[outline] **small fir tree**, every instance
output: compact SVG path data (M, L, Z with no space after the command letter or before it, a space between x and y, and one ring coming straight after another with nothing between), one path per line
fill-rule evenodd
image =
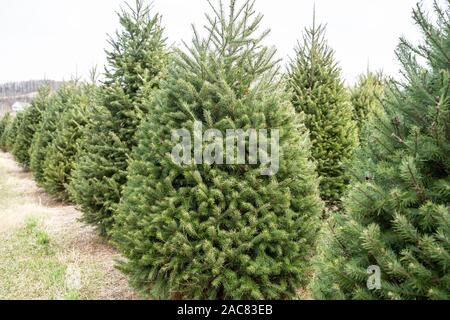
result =
M2 151L6 151L6 138L9 130L11 126L13 120L11 114L9 113L7 113L3 115L0 121L0 148Z
M17 133L22 122L24 116L24 112L22 111L17 113L13 119L11 124L9 128L8 127L5 133L5 150L9 152L13 150L15 142L16 142Z
M384 92L384 85L385 81L382 74L380 73L367 72L366 74L360 76L356 85L351 89L351 103L353 107L353 120L356 122L361 141L362 137L361 135L367 122L373 121L384 112L381 99L382 100Z
M160 80L164 73L167 57L160 15L153 15L143 0L137 0L135 7L128 6L128 11L122 11L119 15L121 25L123 30L116 33L116 38L110 40L112 50L108 52L108 68L106 72L106 79L103 90L102 106L94 117L91 125L87 127L87 138L83 145L82 150L72 175L72 181L70 185L70 193L75 202L80 206L85 221L98 227L101 234L106 235L111 228L114 220L113 216L121 197L122 186L126 183L126 172L131 151L135 144L135 132L143 117L148 111L141 102L143 97L159 86Z
M56 137L56 131L62 115L66 110L72 106L72 101L78 96L77 84L74 82L70 82L63 85L50 99L47 107L40 117L42 117L40 126L34 135L30 149L30 167L33 172L35 181L41 186L44 182L44 164L47 154L48 148Z
M450 35L449 6L442 10L435 1L436 24L431 23L419 4L414 11L414 20L424 34L425 42L416 46L402 39L397 51L397 55L402 66L403 81L391 84L387 91L384 106L386 114L370 125L370 139L358 153L358 160L354 166L359 179L354 181L345 200L345 213L332 217L326 229L317 260L317 272L312 286L315 297L319 299L450 299L450 96L449 92L450 66ZM380 286L369 289L367 284L377 274L368 279L367 269L374 270L379 267ZM426 61L424 66L417 61Z
M357 142L356 125L352 119L352 107L349 101L349 96L341 78L341 71L334 59L334 53L325 40L325 27L321 25L315 26L315 14L312 28L307 28L304 33L303 42L298 44L295 57L290 64L288 72L288 88L293 93L292 102L297 112L306 114L306 125L310 132L312 144L312 157L317 163L317 170L320 177L320 187L322 199L326 201L330 209L339 203L349 179L345 169L345 164L351 157Z
M262 44L268 32L258 33L262 17L255 13L253 2L246 1L240 6L231 0L229 11L221 5L213 6L214 16L208 16L208 37L202 40L196 31L192 46L187 48L187 52L179 52L159 93L152 103L152 111L138 132L138 145L134 150L127 183L114 228L113 239L127 259L118 267L130 276L130 282L144 293L163 298L177 297L200 299L286 299L296 297L297 290L306 282L317 229L318 219L322 210L314 164L310 161L310 147L307 131L291 104L284 87L278 79L277 64L273 59L275 52ZM171 155L175 143L171 140L174 130L186 128L192 137L199 123L203 126L202 134L213 128L225 136L227 129L279 130L280 169L274 176L261 175L262 164L225 164L204 162L200 164L188 159L185 164L176 164ZM234 151L220 150L220 140L211 144L218 148L214 154L233 157ZM196 155L207 152L207 143ZM249 142L246 137L245 146L248 152Z
M24 166L29 168L30 162L30 149L34 135L40 125L42 113L44 112L49 103L50 87L45 86L40 89L38 94L29 107L24 111L23 120L17 132L16 140L12 152L18 162Z
M42 185L45 190L61 199L66 200L68 199L67 187L70 181L71 173L78 154L85 129L96 109L98 97L98 92L97 87L93 84L82 84L77 88L77 92L69 102L71 105L61 116L58 121L55 133L55 137L48 147L43 165L43 181Z

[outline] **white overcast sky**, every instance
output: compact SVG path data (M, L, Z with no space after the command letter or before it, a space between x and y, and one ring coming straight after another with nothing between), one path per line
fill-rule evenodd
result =
M86 76L91 66L98 65L102 71L105 60L106 34L113 33L118 26L118 20L115 12L123 4L123 0L0 0L0 82L47 78L56 80L69 79L74 75ZM399 37L403 35L414 41L420 40L420 33L411 18L411 12L417 0L256 0L257 9L264 15L263 26L272 30L266 44L277 46L280 58L287 62L305 26L309 26L312 22L313 7L315 2L317 21L328 24L327 37L343 70L343 77L352 84L359 74L365 71L369 65L372 70L382 69L388 74L396 76L399 68L394 53ZM179 44L181 39L189 41L192 35L190 26L193 22L198 27L204 26L204 11L209 9L206 0L153 0L154 9L162 13L169 44ZM422 0L426 8L431 8L432 0Z

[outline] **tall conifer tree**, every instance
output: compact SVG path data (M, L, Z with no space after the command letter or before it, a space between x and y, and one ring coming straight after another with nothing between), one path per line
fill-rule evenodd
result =
M312 157L317 163L317 170L321 180L320 185L321 195L331 209L338 204L349 180L345 171L345 163L350 159L357 142L356 125L352 119L352 107L349 100L349 95L341 78L341 71L334 58L334 52L328 45L325 39L325 26L315 24L315 12L313 27L305 29L302 42L297 47L295 57L290 63L288 75L288 88L293 93L292 102L297 112L306 114L306 125L310 132L312 144Z
M368 72L360 76L356 85L351 90L351 101L353 108L353 118L357 125L361 141L362 138L363 130L368 121L376 121L376 118L383 113L383 109L381 100L383 99L385 81L381 73Z
M116 220L113 239L128 260L119 266L130 278L130 282L139 289L156 297L168 298L172 297L222 299L262 299L293 298L308 276L309 260L313 252L319 217L322 210L314 164L310 160L310 147L307 131L291 104L285 88L279 80L277 63L273 59L275 51L262 45L267 32L258 32L263 17L255 13L253 2L247 1L238 4L232 0L228 11L222 4L211 6L214 14L207 17L207 38L201 38L196 30L192 45L178 55L160 92L152 104L152 111L138 132L138 141L129 170L129 178ZM240 164L200 163L187 159L186 164L176 164L171 154L175 145L171 134L178 129L184 129L197 138L214 128L225 137L228 129L279 131L280 168L274 176L261 175L263 164ZM220 140L213 140L217 155L223 155L223 159L235 154L229 150L220 150ZM207 143L198 149L203 155L211 145ZM199 122L203 128L200 134L194 130ZM245 144L250 159L249 141L246 137Z
M70 181L72 170L77 159L78 152L82 149L80 145L84 136L86 126L90 123L90 120L97 110L98 91L96 85L84 83L78 86L72 100L68 101L70 106L61 116L57 124L55 132L55 137L48 147L43 165L43 181L42 186L47 192L64 200L68 199L68 194L67 189Z
M50 87L45 86L40 89L38 94L29 107L24 112L23 121L18 129L15 143L12 152L19 163L28 168L30 164L30 150L34 134L39 128L43 113L49 104L50 91Z
M106 72L106 79L103 90L102 106L94 117L92 123L87 128L86 139L73 173L70 188L71 196L80 207L85 221L98 227L100 232L105 235L110 230L113 223L113 215L120 200L122 188L126 181L126 171L131 151L135 144L135 132L143 117L148 111L141 101L155 89L159 86L168 58L160 15L151 13L151 8L145 4L145 0L137 0L134 7L128 5L127 10L123 10L119 13L119 17L122 30L118 31L115 38L110 39L111 50L107 52L108 64Z
M33 137L30 149L30 167L33 172L35 181L41 186L44 181L44 164L47 154L48 148L56 136L56 130L62 115L66 110L72 106L73 100L77 98L78 93L77 88L77 84L74 82L68 82L61 87L56 94L51 97L45 110L41 116L42 118L39 126Z
M24 117L24 112L20 110L13 118L11 124L6 130L4 136L4 140L5 150L8 152L12 152L13 149L16 141L17 134L21 124Z
M9 130L11 126L13 120L11 114L9 113L7 113L3 115L0 121L0 149L4 151L6 151L6 141L7 133Z

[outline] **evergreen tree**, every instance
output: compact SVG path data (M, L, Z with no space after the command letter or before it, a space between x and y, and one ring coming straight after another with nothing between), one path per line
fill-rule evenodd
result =
M0 136L2 135L5 130L7 124L9 120L8 120L10 116L10 113L6 113L0 117Z
M135 8L128 6L129 11L122 11L119 16L123 31L116 33L116 39L110 39L112 49L108 54L108 66L103 93L102 106L87 129L87 137L78 161L73 172L70 187L70 193L75 202L81 207L85 221L98 227L99 231L104 235L110 230L113 222L113 215L120 200L122 188L126 181L127 162L135 142L135 132L143 117L148 111L141 102L142 97L158 87L160 80L164 73L167 56L159 14L152 15L149 7L145 5L143 0L137 0Z
M353 108L353 120L356 122L360 136L364 127L368 121L374 121L374 118L383 113L383 109L381 101L384 93L384 82L385 82L381 73L376 73L368 72L365 74L360 76L356 85L351 91L351 101Z
M345 163L350 159L357 142L356 125L352 119L352 109L346 89L341 79L341 71L334 59L334 53L325 40L325 27L321 25L317 26L314 21L312 28L305 29L302 43L297 46L295 59L291 61L288 72L288 89L293 92L292 101L296 111L306 114L306 125L310 132L312 144L312 157L317 163L317 170L320 177L320 187L322 199L326 201L330 209L338 204L349 180L346 174Z
M77 87L72 99L68 103L72 104L61 115L57 123L54 138L48 147L43 165L43 179L42 186L47 192L60 198L66 200L68 196L66 189L70 180L71 173L78 153L85 129L96 109L97 98L98 94L96 85L91 84L82 84Z
M298 289L305 284L309 268L308 259L312 255L318 223L322 208L314 165L310 160L310 146L307 131L300 117L296 114L284 87L279 80L277 64L273 59L275 52L262 44L268 32L258 33L262 16L255 13L253 2L246 1L240 6L232 0L228 11L222 5L212 6L215 16L207 16L209 23L205 28L210 34L204 39L199 37L196 30L192 46L185 52L179 51L158 95L151 101L152 111L138 131L138 145L134 150L126 185L113 232L113 240L127 259L118 267L129 275L131 284L145 293L159 298L258 299L294 298ZM203 135L213 129L225 137L227 129L279 130L280 169L272 176L262 176L261 153L258 164L248 164L250 159L257 160L250 152L250 140L245 137L246 164L222 164L205 161L201 164L189 159L183 164L174 163L172 134L178 129L187 129L191 136L200 136L194 130L201 123ZM197 157L214 146L216 156L235 157L235 151L221 149L222 141L214 139L193 154Z
M370 139L359 151L354 170L359 179L355 179L345 200L345 213L331 218L324 235L317 260L317 272L312 286L316 299L450 299L450 99L449 89L450 69L450 32L449 7L442 9L434 2L437 23L430 22L419 4L414 11L414 20L424 33L425 41L417 47L402 39L397 51L404 78L399 82L392 83L387 90L384 105L386 114L369 126ZM381 285L379 289L369 290L367 286L368 275L367 270L370 265L380 267ZM426 64L418 63L425 60Z
M64 84L50 99L47 107L41 116L41 123L33 138L30 150L30 167L33 172L35 181L41 186L44 182L44 162L47 155L48 148L56 136L56 130L62 114L69 108L72 106L72 101L78 96L77 84L73 82L69 82Z
M7 135L12 123L12 119L13 120L10 113L7 113L3 115L0 121L0 149L4 151L6 151L6 139Z
M28 168L30 164L30 149L34 135L39 127L42 113L44 112L49 102L50 88L51 87L45 86L40 89L37 97L33 101L29 107L24 111L23 120L17 132L16 140L12 152L18 162Z
M22 122L24 116L24 112L18 112L13 119L11 124L9 128L6 130L5 135L5 140L4 142L6 151L10 152L13 150L15 142L16 142L17 133Z

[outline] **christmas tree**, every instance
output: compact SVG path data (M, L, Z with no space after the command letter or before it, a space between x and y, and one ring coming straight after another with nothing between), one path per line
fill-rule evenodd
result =
M61 87L56 94L51 97L45 110L40 117L42 117L40 126L34 135L30 149L30 167L34 174L34 178L41 187L45 180L44 177L44 164L47 154L48 148L56 137L56 130L61 117L64 112L72 106L72 101L78 96L77 85L75 82L68 82Z
M368 121L375 121L376 117L383 113L383 108L381 102L384 91L384 80L381 73L368 72L360 76L356 85L351 89L351 101L353 108L353 118L358 127L358 131L360 134L360 140L363 129Z
M114 242L127 259L118 267L129 276L132 285L145 293L159 298L256 299L286 299L296 297L297 290L305 284L322 208L314 165L310 160L310 145L307 131L300 116L296 114L279 76L277 62L273 58L276 52L262 44L268 32L258 32L263 17L255 13L253 2L245 1L240 5L232 0L228 11L223 5L211 6L214 14L207 17L207 38L201 38L195 30L193 44L177 54L170 68L168 79L162 83L161 90L151 103L152 111L138 131L138 145L134 150L126 185L113 232ZM183 162L176 161L179 149L173 139L179 135L194 139L194 153L189 148L183 152ZM279 170L267 170L268 163L263 159L279 150ZM229 132L233 129L241 129L249 135L239 138ZM278 143L271 144L270 152L262 147L275 139L276 131L279 135ZM251 135L259 137L258 150L252 141ZM239 144L246 153L239 155ZM236 148L227 147L238 140Z
M113 49L108 52L108 63L109 67L106 71L106 79L103 91L102 106L94 116L91 124L86 129L87 138L82 147L82 151L72 174L72 182L70 186L70 193L72 197L84 213L83 217L85 221L96 226L102 234L106 235L111 228L116 207L121 197L121 190L126 181L126 172L131 151L135 143L135 132L143 117L148 111L142 103L143 97L158 87L160 80L164 73L167 57L160 18L158 14L152 15L149 7L141 0L137 0L135 8L128 6L128 11L122 11L119 16L123 31L116 33L116 38L109 41Z
M306 125L310 132L312 144L312 157L317 163L317 170L320 177L320 187L322 199L326 201L330 209L336 206L339 202L349 180L346 174L345 163L350 159L357 142L356 125L352 119L352 107L349 101L349 96L341 79L341 71L334 59L334 53L325 40L325 27L321 25L316 26L314 14L314 22L312 27L305 30L303 40L296 49L295 58L291 61L288 72L288 88L293 93L292 102L297 112L305 114Z
M68 200L68 195L66 189L70 180L71 173L77 156L86 126L89 122L92 115L96 111L96 107L98 96L97 87L92 84L81 84L76 88L76 92L73 97L69 102L71 105L60 117L57 125L54 138L48 147L43 165L43 181L42 186L47 192L64 200Z
M4 140L5 150L9 152L13 150L15 142L16 142L17 133L22 122L24 116L24 112L22 111L23 112L18 112L15 117L14 117L10 126L6 130L4 136L5 134Z
M0 149L4 151L6 151L6 141L7 133L11 127L12 121L13 120L10 113L5 113L0 120Z
M391 84L387 90L384 105L386 114L370 125L369 141L358 152L358 160L354 166L354 172L359 178L352 183L349 193L344 202L345 213L333 216L325 229L317 260L317 272L312 286L316 299L450 299L450 126L450 97L449 93L450 65L450 24L447 6L444 10L434 2L436 24L432 23L419 4L414 11L414 20L424 34L424 42L414 46L402 38L396 54L402 66L403 80Z
M39 127L41 120L41 115L45 110L49 102L50 87L44 86L39 91L37 96L28 108L24 111L23 120L18 129L15 143L12 152L18 162L24 166L29 168L30 162L30 149L34 135Z

